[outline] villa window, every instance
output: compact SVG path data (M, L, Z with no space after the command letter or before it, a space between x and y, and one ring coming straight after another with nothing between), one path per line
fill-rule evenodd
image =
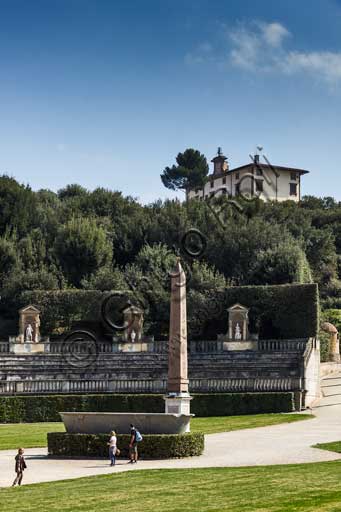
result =
M292 181L296 181L297 180L297 176L295 172L291 172L290 178Z
M262 169L257 167L256 170L256 175L258 176L262 176L263 174Z
M226 177L223 177L222 179L222 183L225 184L226 184Z
M214 187L214 183L213 179L210 183L210 187L213 188Z
M239 173L238 171L235 175L236 180L239 180Z
M291 183L290 184L290 196L297 196L297 184Z
M256 191L259 192L263 192L263 180L257 179L255 180L256 186Z
M240 183L238 183L237 185L236 183L235 190L236 195L239 195L240 193Z

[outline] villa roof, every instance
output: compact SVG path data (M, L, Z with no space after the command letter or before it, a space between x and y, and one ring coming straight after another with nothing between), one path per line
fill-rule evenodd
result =
M215 173L217 174L212 173L207 176L207 178L212 179L217 179L234 173L235 172L249 168L251 169L255 167L259 167L263 170L268 170L271 172L273 168L279 171L296 172L302 174L300 175L308 174L310 171L298 168L281 166L264 164L260 163L256 164L257 163L249 163L232 169L228 169L224 172L220 173Z
M310 172L307 170L302 169L298 168L281 166L275 165L271 165L260 163L248 163L248 164L240 166L230 170L226 172L231 172L238 171L242 169L255 166L265 170L267 169L271 170L272 169L277 169L281 171L297 172L301 174L306 174Z

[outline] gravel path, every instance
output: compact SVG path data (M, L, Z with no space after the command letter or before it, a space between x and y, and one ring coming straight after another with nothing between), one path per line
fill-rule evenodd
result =
M61 460L48 458L46 448L26 449L26 457L28 468L24 476L24 483L34 483L66 479L131 470L169 468L192 468L207 467L248 466L314 462L341 459L341 455L310 447L317 443L341 440L341 374L330 376L323 380L323 398L313 412L317 417L311 420L294 423L208 435L206 436L205 451L202 456L192 458L161 461L141 461L137 464L131 465L119 460L115 468L109 468L107 461L97 459ZM15 450L0 451L0 486L9 486L14 477L14 460Z

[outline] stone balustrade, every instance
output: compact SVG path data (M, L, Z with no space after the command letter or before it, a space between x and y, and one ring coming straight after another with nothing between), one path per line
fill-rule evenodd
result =
M8 354L9 352L9 342L0 342L0 353Z
M221 341L213 340L199 340L195 341L191 341L189 345L190 352L193 353L217 353L223 351L223 344Z
M83 341L74 341L66 343L62 342L50 342L49 352L53 354L69 353L73 352L82 354L83 353L87 353L92 347L99 353L109 353L113 352L113 344L109 342L96 342L96 348L95 346L95 342L87 340Z
M8 353L8 343L0 341L0 396L20 394L28 395L32 394L119 393L167 393L167 359L168 345L167 341L147 342L148 350L134 353L117 350L119 344L110 340L99 341L96 346L96 356L90 365L82 366L84 357L78 358L77 354L88 354L93 342L72 342L66 345L61 341L50 341L50 353L18 355ZM250 392L279 392L291 391L304 395L304 390L310 390L314 371L309 367L315 353L319 358L317 341L312 340L260 340L258 351L232 351L224 350L224 342L204 340L190 342L189 366L190 388L191 393Z
M295 339L291 340L258 340L258 350L263 351L277 351L288 352L292 351L303 352L306 348L309 339Z
M23 394L40 394L87 393L165 393L167 388L167 379L151 380L138 379L132 380L121 379L119 380L91 380L83 379L81 380L34 380L8 381L0 382L0 395ZM255 378L197 379L190 379L190 391L195 393L206 392L262 392L295 391L300 389L302 384L300 378L282 377L284 378L260 378Z
M86 353L92 349L99 353L126 352L123 347L124 343L120 343L108 341L99 341L95 342L90 340L81 341L77 340L66 343L62 341L52 341L46 345L46 352L53 354L72 353ZM306 348L308 339L296 339L292 340L258 340L258 350L264 352L271 352L275 351L284 352L292 352L290 351L304 352ZM189 342L189 353L208 354L219 353L225 351L224 344L221 340L198 340ZM166 353L168 349L168 342L155 340L144 343L126 343L126 345L135 345L133 352ZM0 341L0 354L5 354L9 353L9 342Z

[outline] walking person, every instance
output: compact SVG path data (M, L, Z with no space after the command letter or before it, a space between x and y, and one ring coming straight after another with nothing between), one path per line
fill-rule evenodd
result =
M12 485L13 487L17 484L20 486L22 482L24 469L25 470L27 468L24 456L24 449L19 447L18 452L18 453L15 457L15 471L17 476L16 477Z
M109 456L111 464L109 465L114 466L115 466L116 461L117 441L117 437L115 431L111 431L109 442L108 444L109 448Z
M130 431L131 435L129 447L130 463L137 463L138 459L138 451L137 447L138 443L142 441L143 438L141 434L135 427L133 424L130 424Z

